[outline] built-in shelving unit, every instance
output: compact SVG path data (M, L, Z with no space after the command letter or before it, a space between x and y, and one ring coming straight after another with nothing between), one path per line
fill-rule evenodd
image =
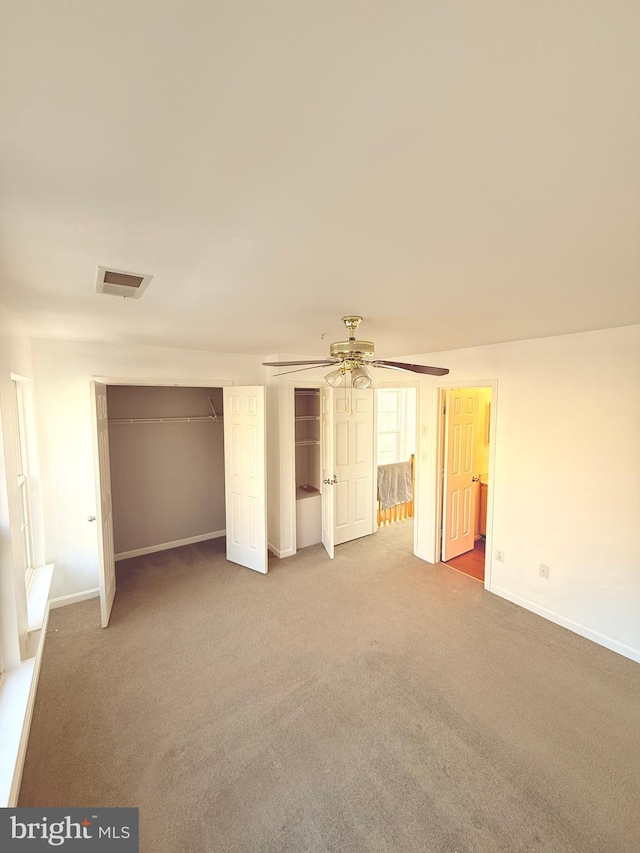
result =
M297 515L297 547L304 547L321 541L321 498L320 494L321 480L320 457L320 389L295 389L294 429Z

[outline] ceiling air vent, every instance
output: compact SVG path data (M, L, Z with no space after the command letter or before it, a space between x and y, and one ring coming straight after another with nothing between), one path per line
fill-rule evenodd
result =
M145 275L119 270L99 266L96 284L96 292L111 295L130 298L140 298L151 280L152 275Z

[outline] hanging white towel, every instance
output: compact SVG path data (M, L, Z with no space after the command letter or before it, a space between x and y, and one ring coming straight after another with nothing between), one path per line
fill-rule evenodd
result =
M413 499L411 469L411 461L378 466L378 491L382 510L386 510L397 504L411 501Z

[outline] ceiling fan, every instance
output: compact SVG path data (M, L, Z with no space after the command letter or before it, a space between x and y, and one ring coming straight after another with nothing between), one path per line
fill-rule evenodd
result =
M362 316L350 315L341 318L349 334L349 340L335 342L330 345L330 355L327 359L319 360L272 362L263 362L263 366L278 367L294 367L298 369L274 375L278 376L324 366L332 366L336 368L325 375L325 380L333 387L338 387L345 379L346 374L350 372L353 388L364 389L370 387L373 379L369 367L392 369L439 376L448 375L449 369L414 364L382 360L374 358L374 343L369 341L357 340L354 334L362 321Z

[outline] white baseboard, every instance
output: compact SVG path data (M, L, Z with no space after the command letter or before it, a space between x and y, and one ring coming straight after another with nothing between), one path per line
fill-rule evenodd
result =
M220 530L170 542L163 543L156 545L128 551L115 554L115 560L117 561L134 557L141 556L191 544L222 537L226 535L226 530Z
M564 617L536 603L520 597L493 585L489 591L501 597L577 634L636 662L640 663L640 650L636 649Z
M424 551L418 549L413 552L415 556L433 566L436 565L431 558L431 555Z
M99 588L95 588L76 593L55 598L50 600L49 605L51 609L53 609L75 603L85 600L99 597L100 593Z
M281 550L272 545L268 543L267 546L268 550L272 552L276 556L282 559L294 555L296 552L296 550L289 548L290 549Z

